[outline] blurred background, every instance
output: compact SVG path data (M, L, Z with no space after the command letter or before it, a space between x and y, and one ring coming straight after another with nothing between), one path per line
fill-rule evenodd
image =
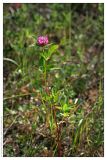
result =
M38 59L38 55L35 48L29 48L30 44L32 44L34 40L32 37L36 39L38 35L48 35L50 43L57 43L59 46L59 53L61 55L57 57L58 65L62 65L68 69L63 74L64 77L70 79L72 76L75 80L78 75L80 79L76 81L76 85L78 85L78 92L85 87L88 87L88 81L91 86L93 85L97 85L98 80L102 77L103 79L103 31L104 33L103 24L103 11L104 7L103 4L4 4L4 57L9 58L15 60L19 64L21 64L21 59L24 55L28 56L30 62L37 63ZM4 77L7 78L12 71L16 69L16 66L12 65L6 61L4 61ZM85 84L85 79L87 79L87 86ZM93 78L94 83L90 84L90 79L92 83ZM66 65L62 64L66 62ZM78 84L79 83L81 83L81 86ZM80 80L83 79L83 81Z

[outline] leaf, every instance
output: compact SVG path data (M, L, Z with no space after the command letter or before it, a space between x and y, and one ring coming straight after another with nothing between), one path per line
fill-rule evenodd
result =
M14 64L18 66L18 63L16 61L9 58L3 58L4 61L12 62Z
M49 123L51 131L51 133L54 125L54 120L52 114L50 117Z
M58 49L58 45L52 45L49 49L50 54L52 54L54 52Z
M42 56L46 61L50 59L51 55L55 52L58 47L58 45L52 45L49 49L48 51L44 51L42 55Z
M80 126L82 124L83 120L82 118L79 122L78 126Z
M62 68L55 67L50 69L51 71L56 70L60 70Z
M69 113L64 113L63 115L64 117L68 117L69 115Z
M65 104L63 106L63 110L65 113L68 109L68 106L69 105Z
M43 52L42 57L47 61L50 57L48 51L44 51L46 52Z
M6 111L11 114L13 115L17 114L17 111L6 108Z
M58 106L54 106L57 108L55 109L61 110L62 108Z
M69 115L69 113L60 113L61 116L68 117Z
M34 122L32 125L32 129L34 129L35 130L37 126Z

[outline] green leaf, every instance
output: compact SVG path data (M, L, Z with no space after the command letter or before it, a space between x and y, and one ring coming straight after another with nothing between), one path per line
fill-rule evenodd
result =
M68 109L68 106L69 105L65 104L63 106L63 110L65 113Z
M49 53L47 52L49 51L45 51L44 53L43 51L42 57L47 61L50 57Z
M50 59L51 55L57 50L58 46L59 45L54 45L50 46L50 47L48 51L44 51L42 55L42 56L46 61Z
M64 113L63 115L64 117L68 117L69 115L69 113Z
M67 112L63 113L60 113L60 115L64 117L68 117L69 115L69 113L65 113Z
M58 49L58 45L52 45L49 49L49 53L51 54L57 50Z
M34 122L32 125L32 129L34 129L35 130L37 126Z
M52 114L50 117L49 123L51 131L52 132L54 125L54 120Z

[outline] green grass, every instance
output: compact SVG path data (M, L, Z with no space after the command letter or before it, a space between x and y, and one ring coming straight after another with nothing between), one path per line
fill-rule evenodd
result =
M38 156L49 157L100 157L104 156L104 112L103 103L104 99L103 92L103 82L104 70L103 65L104 61L103 48L103 12L104 8L103 4L34 4L23 4L17 8L11 4L4 4L4 127L4 156L7 157L21 156L19 157L34 157ZM41 35L48 35L49 39L49 44L43 47L37 46L37 38Z

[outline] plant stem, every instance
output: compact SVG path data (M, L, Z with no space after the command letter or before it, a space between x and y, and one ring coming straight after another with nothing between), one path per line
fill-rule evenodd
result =
M47 84L47 67L46 60L44 60L44 74L45 84L45 88Z
M54 108L53 109L53 113L56 126L56 130L57 134L56 132L57 136L57 140L58 152L58 157L61 157L62 155L61 151L61 147L60 134L60 129L57 123L56 114L56 112Z
M46 87L47 80L46 75L47 77L47 65L46 60L45 58L43 64L44 70L44 74L45 86ZM44 52L44 47L43 49L43 54Z

